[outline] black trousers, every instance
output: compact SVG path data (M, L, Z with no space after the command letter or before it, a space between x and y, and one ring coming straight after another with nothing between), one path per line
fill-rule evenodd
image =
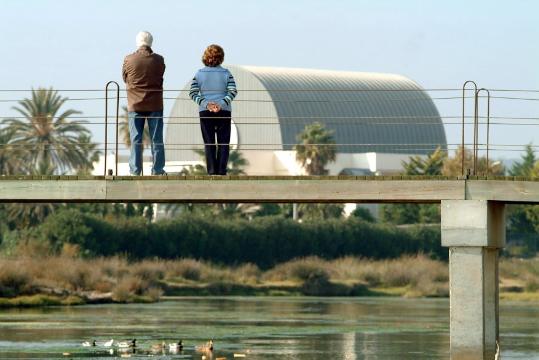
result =
M205 144L205 153L208 175L226 175L227 171L227 166L229 155L229 147L231 131L231 112L222 110L216 113L205 110L200 112L200 121L203 140Z

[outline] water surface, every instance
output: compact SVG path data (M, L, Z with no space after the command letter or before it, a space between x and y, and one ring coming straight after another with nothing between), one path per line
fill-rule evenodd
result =
M201 359L201 354L195 351L195 346L212 338L215 342L214 359L221 356L231 360L234 354L245 354L247 359L307 359L311 360L332 359L449 359L449 307L447 299L356 298L258 297L204 297L169 300L154 304L104 305L31 309L13 309L0 311L0 358L34 359L53 358L118 358L121 354L116 351L111 355L106 347L85 348L80 345L85 340L122 340L137 338L139 346L139 353L122 355L134 358L146 358L151 355L160 359L190 358ZM539 359L539 307L535 303L502 303L501 310L501 326L502 354L504 359ZM148 354L151 345L164 341L168 343L182 338L186 346L182 354Z

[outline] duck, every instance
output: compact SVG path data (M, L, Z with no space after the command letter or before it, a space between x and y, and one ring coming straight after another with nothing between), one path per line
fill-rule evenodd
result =
M132 339L131 341L125 341L117 343L118 348L125 349L136 348L136 339Z
M168 345L170 353L171 352L175 353L183 350L183 344L182 340L180 340L176 343L169 343Z
M96 340L91 341L93 342L85 341L81 344L84 347L95 347L96 345Z
M107 347L111 347L113 345L114 341L112 338L111 340L104 342L101 344L100 345L100 346Z
M155 353L160 352L164 352L166 348L166 344L165 341L160 342L162 343L152 344L151 347L151 351Z
M210 339L207 343L201 345L196 347L196 351L205 353L212 352L214 348L214 345L213 340Z

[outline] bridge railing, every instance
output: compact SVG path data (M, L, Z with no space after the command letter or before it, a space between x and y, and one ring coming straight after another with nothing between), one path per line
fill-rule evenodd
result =
M333 143L311 141L308 145L322 149L330 147L352 153L379 152L412 155L425 155L438 149L450 155L462 148L471 149L472 161L465 159L466 153L461 150L461 174L479 175L480 169L479 159L484 155L488 164L494 156L518 157L532 140L534 131L539 124L537 109L539 90L487 88L479 87L472 81L466 81L462 88L396 89L272 89L272 97L262 96L259 89L241 89L234 105L242 110L233 113L233 122L240 138L232 147L240 151L263 151L292 150L298 142L295 136L278 139L266 137L250 138L242 134L268 133L286 125L298 133L306 124L321 122L328 130L351 131L373 134L373 141L358 139L349 136L350 141L337 141ZM28 107L35 99L30 90L0 90L0 174L29 173L29 167L25 166L18 170L13 165L13 157L21 157L25 151L35 154L29 158L36 161L35 156L43 156L40 161L53 160L59 157L69 157L68 151L79 145L89 153L99 151L104 155L100 164L103 175L120 173L118 163L130 153L124 139L127 128L127 117L122 105L126 104L126 90L121 88L118 83L111 81L106 84L103 96L96 95L103 89L60 89L57 94L70 95L62 101L63 107L54 114L32 113L35 109ZM199 120L195 109L191 115L172 113L163 117L168 130L189 128L191 132L198 131ZM164 142L166 152L181 151L202 151L204 147L199 133L188 140L171 138ZM164 89L165 112L176 106L197 109L188 97L186 89ZM94 136L93 146L88 146L88 140L70 134L68 125L82 125L90 129ZM420 103L434 102L442 114L422 113ZM276 108L293 108L294 117L274 111L269 115L265 110L268 104ZM30 136L48 130L59 131L53 141ZM433 134L442 124L449 141L436 141ZM69 161L54 170L56 174L72 172ZM405 135L415 131L428 136L412 142ZM83 108L84 114L72 113L59 121L67 107L77 110ZM363 96L374 92L385 94L382 98ZM507 141L509 132L519 141ZM31 132L33 122L37 124L38 130ZM379 133L385 133L390 141L379 141L385 137ZM62 129L53 129L58 125L67 126ZM110 166L111 158L115 166ZM457 114L460 105L462 112ZM414 106L418 111L413 113Z

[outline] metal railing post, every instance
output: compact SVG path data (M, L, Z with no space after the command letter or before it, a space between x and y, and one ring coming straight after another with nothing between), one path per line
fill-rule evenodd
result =
M479 111L478 102L478 96L477 89L474 94L474 123L473 146L473 175L477 175L478 152L479 132L479 126L478 109Z
M108 141L108 96L109 86L113 83L116 87L116 137L115 144L116 142L115 151L115 175L118 175L118 138L119 130L118 132L119 112L120 88L119 84L115 81L110 81L106 83L105 90L105 132L104 163L104 175L107 176L107 163Z
M462 149L461 162L461 172L463 176L466 175L464 166L465 160L465 100L466 86L471 83L474 87L473 90L475 95L477 91L477 85L473 80L469 80L464 82L462 89L462 139L461 143ZM475 104L474 107L474 125L475 123L475 119L477 115L477 100L474 95Z
M480 88L480 89L476 91L476 97L478 100L479 96L479 95L482 91L486 92L487 96L487 115L486 120L487 118L486 139L486 175L490 174L489 173L489 137L490 115L490 93L488 89L484 88ZM479 110L479 106L477 105L477 106Z

